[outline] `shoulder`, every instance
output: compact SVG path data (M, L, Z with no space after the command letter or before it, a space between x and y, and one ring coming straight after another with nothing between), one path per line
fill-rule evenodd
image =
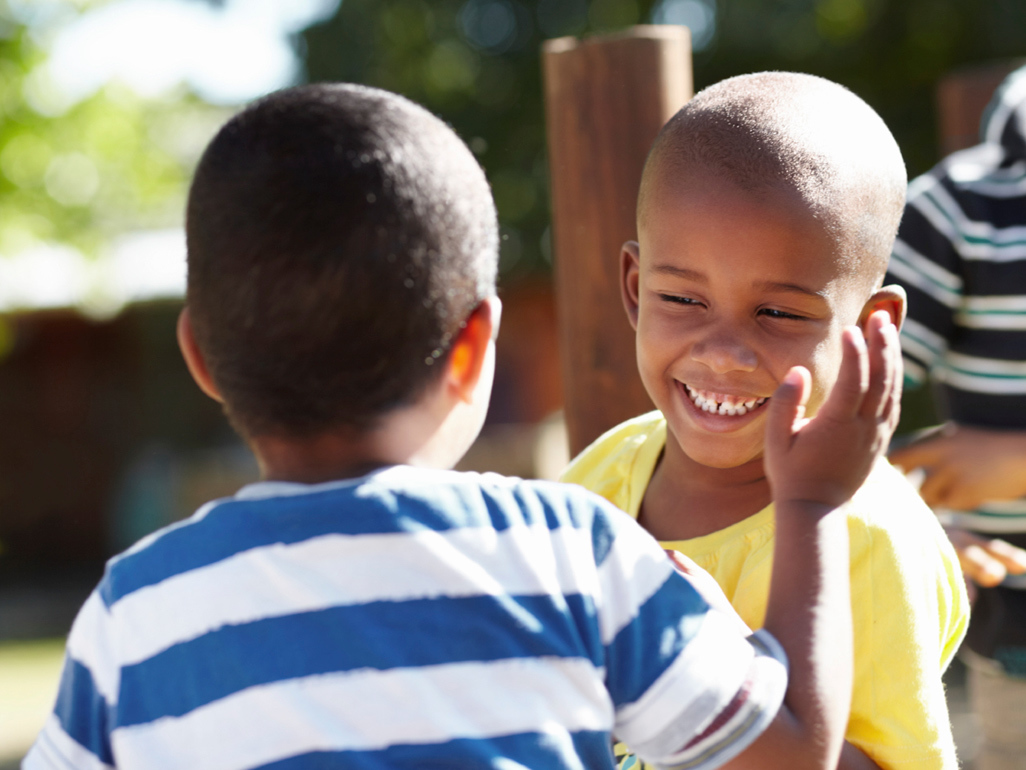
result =
M666 441L666 420L658 410L622 422L599 437L573 460L561 476L561 481L582 486L601 496L621 509L630 512L632 497L638 497L636 486L645 487Z
M228 522L209 518L210 514L232 498L211 501L199 508L192 516L162 528L146 536L129 548L108 561L97 591L104 604L109 607L128 594L159 582L215 558L214 553L230 548L232 543L223 539Z
M968 602L957 554L938 520L905 477L885 460L881 460L851 502L848 514L853 584L872 585L874 590L888 593L890 601L900 602L907 601L922 608L929 607L931 615L936 615L939 606L944 616L936 618L942 625L947 623L950 638L959 637L964 631L964 621L968 613Z
M916 542L927 541L950 547L945 534L936 517L903 474L885 459L880 459L863 485L857 492L849 505L848 517L852 534L856 536L870 535L892 539L914 538Z
M486 525L502 530L516 524L533 525L545 523L552 529L564 524L587 526L596 515L623 514L602 498L581 486L553 481L517 478L493 473L404 469L402 473L383 480L384 484L360 494L382 494L394 500L397 512L414 513L418 510L433 509L453 526L473 526Z
M916 490L903 475L885 460L881 460L850 503L848 515L853 579L861 573L868 580L886 573L894 573L888 580L899 580L909 584L934 585L954 602L958 601L956 594L965 594L957 556L951 543L935 515L923 501Z

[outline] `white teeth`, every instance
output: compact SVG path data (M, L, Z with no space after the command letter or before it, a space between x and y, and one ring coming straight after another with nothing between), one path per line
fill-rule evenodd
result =
M729 398L721 402L703 395L689 386L685 386L690 398L697 407L706 412L730 416L741 416L763 404L767 398L759 398L736 402Z

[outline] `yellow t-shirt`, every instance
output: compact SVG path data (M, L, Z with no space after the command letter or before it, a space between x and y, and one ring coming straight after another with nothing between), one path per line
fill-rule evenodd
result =
M854 686L851 713L846 738L882 767L905 770L958 768L941 676L961 642L968 622L969 603L955 552L936 519L909 483L887 462L881 460L849 505L850 570L854 635ZM688 540L663 542L663 546L683 552L712 574L742 618L754 629L763 625L771 577L775 523L772 505L750 517L720 531ZM595 492L635 517L666 441L666 421L658 411L622 423L602 436L573 460L561 478Z

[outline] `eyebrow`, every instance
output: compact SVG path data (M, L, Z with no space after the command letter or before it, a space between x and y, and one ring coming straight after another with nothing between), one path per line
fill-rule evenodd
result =
M657 264L652 267L653 273L666 274L707 284L708 280L704 274L694 270L679 267L667 264Z
M817 291L801 285L792 283L767 281L755 284L757 288L773 291L801 294L819 298L825 298L826 291Z
M814 290L800 284L770 281L763 281L754 284L756 288L764 290L805 295L822 299L825 298L825 292ZM664 274L701 283L708 283L708 279L702 272L667 264L657 264L652 267L653 273Z

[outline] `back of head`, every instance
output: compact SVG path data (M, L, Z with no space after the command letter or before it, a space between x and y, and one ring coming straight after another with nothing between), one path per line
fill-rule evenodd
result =
M187 209L188 305L196 338L234 426L245 435L309 436L342 426L364 431L390 410L414 402L441 369L449 344L470 312L494 291L498 250L497 219L486 179L469 150L442 121L408 100L384 91L354 85L320 84L284 90L257 102L230 120L207 147L192 184Z
M721 173L752 193L784 188L796 192L837 241L846 260L876 281L883 275L904 206L906 175L900 150L883 121L864 101L837 83L811 75L782 72L765 72L729 78L701 91L666 124L653 147L645 168L638 214L643 218L645 198L658 184L686 176L688 169L698 166Z

